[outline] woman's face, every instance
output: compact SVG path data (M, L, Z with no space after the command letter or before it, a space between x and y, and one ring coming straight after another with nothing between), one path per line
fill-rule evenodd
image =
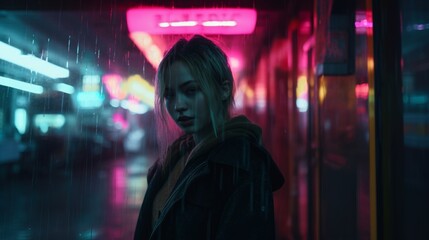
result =
M197 142L210 133L212 129L210 116L210 112L206 98L201 89L199 83L192 75L188 67L180 61L176 61L171 66L165 80L165 90L164 97L166 109L178 126L188 134L193 134L194 138Z

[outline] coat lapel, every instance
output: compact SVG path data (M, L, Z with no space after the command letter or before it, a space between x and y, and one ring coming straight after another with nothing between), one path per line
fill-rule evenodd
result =
M187 187L197 178L201 176L205 175L209 173L208 162L204 161L202 162L193 164L193 166L187 166L178 181L172 192L167 200L165 205L159 217L154 226L150 239L152 238L159 227L165 219L166 216L176 203L183 199L185 195Z
M162 185L166 181L166 177L161 174L160 167L157 168L154 175L149 183L143 202L142 206L140 210L139 218L137 223L135 237L134 239L146 239L142 236L147 236L151 233L152 219L152 210L153 206L152 204L157 192L158 192Z

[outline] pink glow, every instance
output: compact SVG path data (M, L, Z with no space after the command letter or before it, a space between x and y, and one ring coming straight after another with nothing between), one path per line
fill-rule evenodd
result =
M162 57L162 52L155 42L153 42L152 37L148 34L144 32L132 32L131 34L130 32L130 37L142 53L146 56L147 60L151 63L154 68L157 69L160 62L161 62L163 55Z
M120 166L116 166L113 170L113 191L112 201L114 205L122 205L125 203L126 185L126 173L124 167Z
M355 93L357 98L367 99L368 98L368 94L369 88L368 83L362 83L364 84L360 84L356 85L355 89Z
M356 14L355 25L356 29L356 33L361 34L365 34L372 35L373 22L372 19L372 12L370 11L357 11Z
M171 9L169 8L143 7L141 8L135 8L127 10L127 22L130 33L139 32L143 32L151 34L223 34L227 35L236 34L249 34L253 32L256 24L257 15L256 10L252 9L222 8L210 8Z
M128 127L128 123L125 119L122 114L118 113L114 113L112 117L115 124L119 124L120 125L122 129L127 129Z
M373 27L373 23L367 20L368 19L362 19L364 20L356 21L355 23L355 27L358 28L371 28Z
M102 80L103 84L106 86L107 91L109 94L111 98L121 100L125 98L127 94L127 93L123 91L121 87L122 81L122 77L118 75L114 74L103 75Z
M239 68L241 64L240 65L240 60L238 58L234 57L229 57L229 62L232 69L237 69Z

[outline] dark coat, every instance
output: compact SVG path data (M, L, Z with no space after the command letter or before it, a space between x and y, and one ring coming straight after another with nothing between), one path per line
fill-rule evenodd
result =
M187 164L170 195L158 220L152 230L152 203L154 198L169 174L164 174L159 164L153 166L148 175L148 188L140 212L136 228L134 239L138 240L155 239L184 239L188 240L215 239L275 239L275 234L272 192L278 189L283 185L284 179L268 152L258 143L248 138L242 137L233 137L218 143L211 151L206 152Z

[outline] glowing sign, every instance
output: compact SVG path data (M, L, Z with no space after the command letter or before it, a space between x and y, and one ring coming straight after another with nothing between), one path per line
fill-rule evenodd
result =
M256 24L257 15L256 10L252 9L220 8L207 9L207 8L176 9L162 8L154 8L149 7L145 8L135 8L127 10L127 20L128 28L131 33L136 32L143 32L151 34L223 34L227 35L236 34L249 34L253 32Z

